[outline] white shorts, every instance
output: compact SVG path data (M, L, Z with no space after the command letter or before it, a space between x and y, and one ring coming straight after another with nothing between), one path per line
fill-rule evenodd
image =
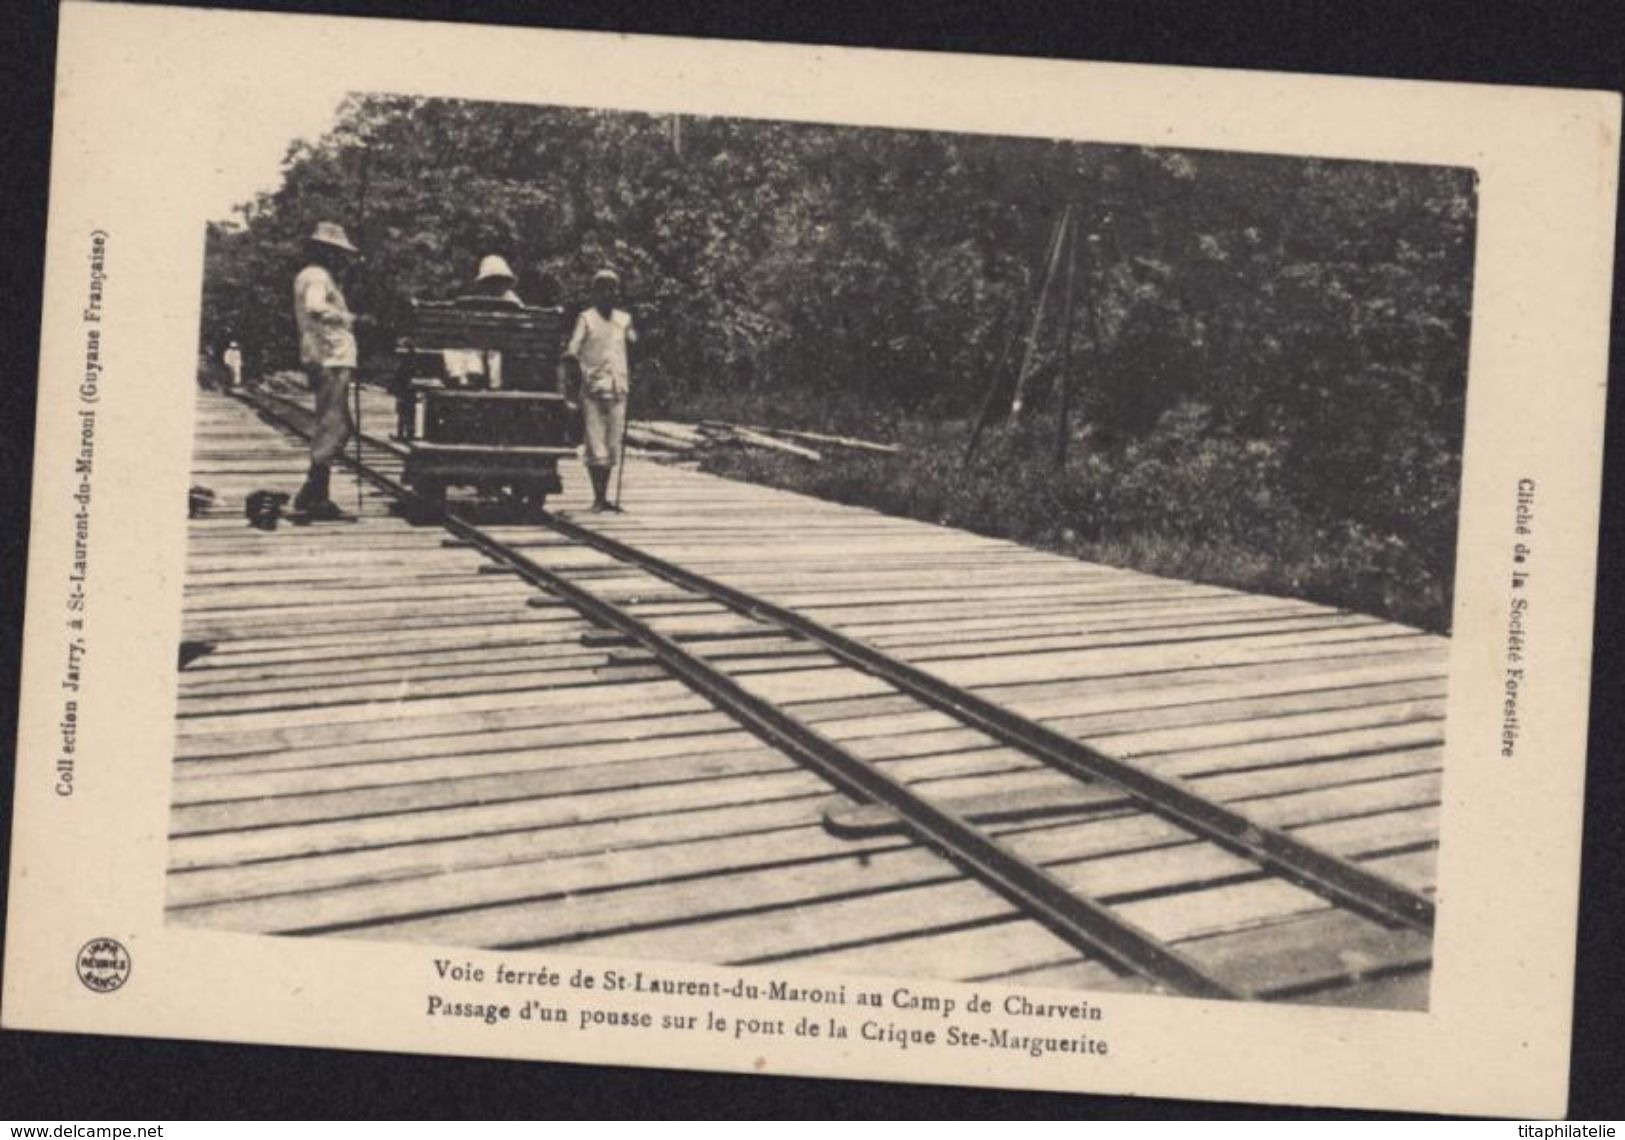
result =
M588 467L612 467L620 462L622 441L625 427L626 399L622 397L605 400L585 394L582 400L584 424L585 462Z

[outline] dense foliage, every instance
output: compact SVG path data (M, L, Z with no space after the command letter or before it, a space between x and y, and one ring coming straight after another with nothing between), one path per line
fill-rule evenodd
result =
M287 294L301 239L319 218L343 222L369 255L352 295L365 314L363 356L382 362L410 297L453 295L484 252L507 255L530 302L578 304L593 267L615 265L646 335L636 383L643 409L739 408L875 433L877 416L932 451L910 478L985 508L949 510L959 523L1001 529L994 520L1047 502L1046 528L1109 544L1134 531L1171 542L1222 544L1266 561L1307 550L1344 576L1346 590L1274 584L1446 627L1460 462L1476 193L1468 170L726 119L682 119L679 139L667 117L395 97L353 98L327 136L289 152L284 183L208 233L203 335L206 349L240 337L253 373L291 364L295 349ZM1069 202L1080 230L1071 366L1065 369L1053 290L1029 395L1039 422L1051 422L1057 382L1066 372L1078 407L1068 476L1054 479L1049 445L1031 427L996 433L976 463L958 462L966 425L995 379L1007 395L1038 295L1052 229Z

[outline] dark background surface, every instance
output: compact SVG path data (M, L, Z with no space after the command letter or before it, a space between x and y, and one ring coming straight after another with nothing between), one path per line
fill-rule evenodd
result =
M1305 2L1053 2L876 4L725 0L658 5L609 0L542 3L376 0L260 1L231 7L909 49L1617 90L1625 85L1625 7L1617 3ZM0 1034L0 1118L13 1120L160 1119L207 1117L835 1117L1138 1118L1323 1117L1325 1112L1189 1102L926 1087L7 1032ZM0 584L0 686L0 844L8 850L27 528L57 5L30 0L9 6L0 36L6 114L0 121L5 351L0 436ZM1614 767L1625 730L1620 653L1625 529L1618 507L1625 465L1619 425L1625 389L1614 383L1604 497L1571 1102L1574 1119L1625 1118L1625 1002L1625 782ZM1620 303L1615 295L1613 361L1616 382L1620 357ZM1516 916L1508 915L1507 938L1519 938ZM176 45L176 66L185 66L186 45Z

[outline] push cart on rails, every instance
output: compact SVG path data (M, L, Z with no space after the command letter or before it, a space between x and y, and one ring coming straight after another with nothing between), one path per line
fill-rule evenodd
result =
M542 512L549 495L563 491L558 461L575 455L581 436L580 415L564 393L559 361L565 329L564 310L506 303L474 304L465 301L414 302L408 332L398 341L395 386L397 421L395 437L405 448L404 482L431 516L443 513L450 488L471 488L482 500L502 500L528 511Z

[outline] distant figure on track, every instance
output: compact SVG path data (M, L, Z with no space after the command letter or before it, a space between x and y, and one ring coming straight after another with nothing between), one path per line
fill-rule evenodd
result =
M348 404L350 386L357 360L353 315L338 282L360 253L337 223L320 222L305 245L306 265L295 278L293 291L295 316L300 338L301 363L316 400L316 422L310 445L311 463L306 480L294 499L294 508L313 519L336 519L343 513L329 496L330 467L354 431Z
M238 341L232 340L224 351L222 360L230 375L229 385L233 390L242 387L243 356Z
M586 449L585 461L594 491L593 512L621 511L620 503L609 501L608 491L613 470L622 460L629 382L629 346L637 341L630 314L614 307L619 294L619 277L610 269L600 269L592 279L592 305L579 315L563 358L573 386L580 390Z

